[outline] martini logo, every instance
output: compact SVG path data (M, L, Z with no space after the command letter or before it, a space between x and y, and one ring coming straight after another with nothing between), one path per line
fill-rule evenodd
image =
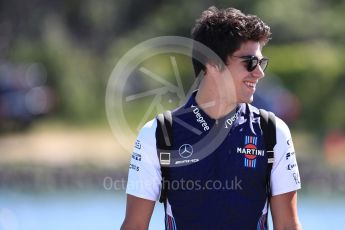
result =
M238 147L237 149L237 153L245 154L244 155L244 166L250 168L255 168L256 166L256 157L259 156L264 156L265 154L264 150L258 150L257 147L257 137L251 136L245 136L245 146L242 148Z

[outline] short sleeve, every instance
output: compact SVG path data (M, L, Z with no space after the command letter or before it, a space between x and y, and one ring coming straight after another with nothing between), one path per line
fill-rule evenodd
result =
M156 149L156 142L155 133L157 125L156 118L147 123L140 131L134 147L129 166L128 180L127 184L126 193L140 198L156 201L159 199L161 184L161 172Z
M274 155L275 159L272 167L271 176L271 184L272 196L281 194L297 190L301 188L301 185L298 167L294 147L289 128L282 120L277 117L276 120L276 133L277 143L274 149Z

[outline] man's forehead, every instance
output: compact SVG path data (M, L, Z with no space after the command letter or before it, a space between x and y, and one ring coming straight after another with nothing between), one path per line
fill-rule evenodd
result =
M259 56L261 55L262 47L263 47L261 43L260 42L252 41L247 41L242 43L239 49L234 52L233 55L254 55Z

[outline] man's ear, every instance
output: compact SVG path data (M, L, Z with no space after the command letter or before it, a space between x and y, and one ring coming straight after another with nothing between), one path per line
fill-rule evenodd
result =
M212 73L219 72L217 73L221 72L221 70L220 66L215 63L207 63L205 64L206 70L206 72Z

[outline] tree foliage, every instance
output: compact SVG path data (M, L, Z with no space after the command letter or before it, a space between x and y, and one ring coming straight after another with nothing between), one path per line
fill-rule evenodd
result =
M273 74L279 76L286 87L299 98L302 110L301 115L296 124L296 128L309 129L321 133L327 129L335 127L345 129L345 110L344 106L345 90L345 75L343 54L345 50L344 37L345 19L343 15L345 8L345 1L339 0L324 1L316 0L297 1L299 0L284 1L266 0L253 2L248 0L243 1L237 0L231 2L222 0L215 1L149 0L145 1L135 0L83 0L54 1L50 0L7 1L1 0L0 5L0 59L2 63L17 63L40 62L46 67L48 74L48 83L56 90L59 100L57 117L73 121L93 121L104 116L104 96L106 84L113 67L125 52L140 42L153 37L165 35L189 36L191 27L201 11L212 5L220 7L236 7L247 13L257 14L272 27L273 39L263 52L271 59L268 75Z

